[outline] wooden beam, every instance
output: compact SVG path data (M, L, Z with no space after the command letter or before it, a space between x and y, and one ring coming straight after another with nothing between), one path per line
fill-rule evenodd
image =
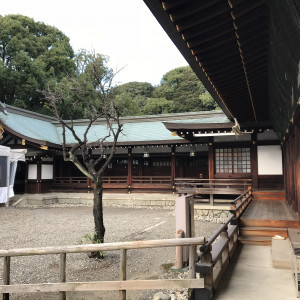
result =
M90 291L119 290L133 290L156 289L169 289L178 288L182 289L187 288L204 288L204 284L203 279L176 279L172 280L139 280L117 281L107 281L85 282L52 283L34 284L6 285L0 285L0 293L19 293L52 292L63 291L67 292L82 291Z

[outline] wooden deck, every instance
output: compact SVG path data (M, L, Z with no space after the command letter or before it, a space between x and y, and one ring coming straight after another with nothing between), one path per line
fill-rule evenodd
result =
M279 200L253 200L249 205L241 218L241 226L256 226L277 227L281 227L298 228L298 215L292 212L285 201Z

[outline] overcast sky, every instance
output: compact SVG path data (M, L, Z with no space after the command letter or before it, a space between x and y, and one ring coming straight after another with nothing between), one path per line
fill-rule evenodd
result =
M14 14L20 14L31 17L36 21L41 21L49 25L55 26L69 37L72 46L75 51L81 48L89 50L93 49L98 53L110 56L110 66L115 69L119 69L125 67L118 75L116 79L119 83L123 83L133 81L145 81L157 85L165 73L177 67L187 65L186 62L149 10L142 0L45 0L9 0L1 8L1 15Z

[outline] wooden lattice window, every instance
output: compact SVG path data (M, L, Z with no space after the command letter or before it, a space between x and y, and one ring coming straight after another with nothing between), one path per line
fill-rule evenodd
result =
M215 150L215 169L216 173L251 173L251 165L250 148L221 148Z

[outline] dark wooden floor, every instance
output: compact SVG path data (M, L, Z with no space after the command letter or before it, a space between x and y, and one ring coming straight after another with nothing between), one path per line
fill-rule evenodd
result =
M297 221L298 219L297 214L292 212L286 203L286 201L278 200L253 200L249 205L241 218L246 219L269 220L284 220Z

